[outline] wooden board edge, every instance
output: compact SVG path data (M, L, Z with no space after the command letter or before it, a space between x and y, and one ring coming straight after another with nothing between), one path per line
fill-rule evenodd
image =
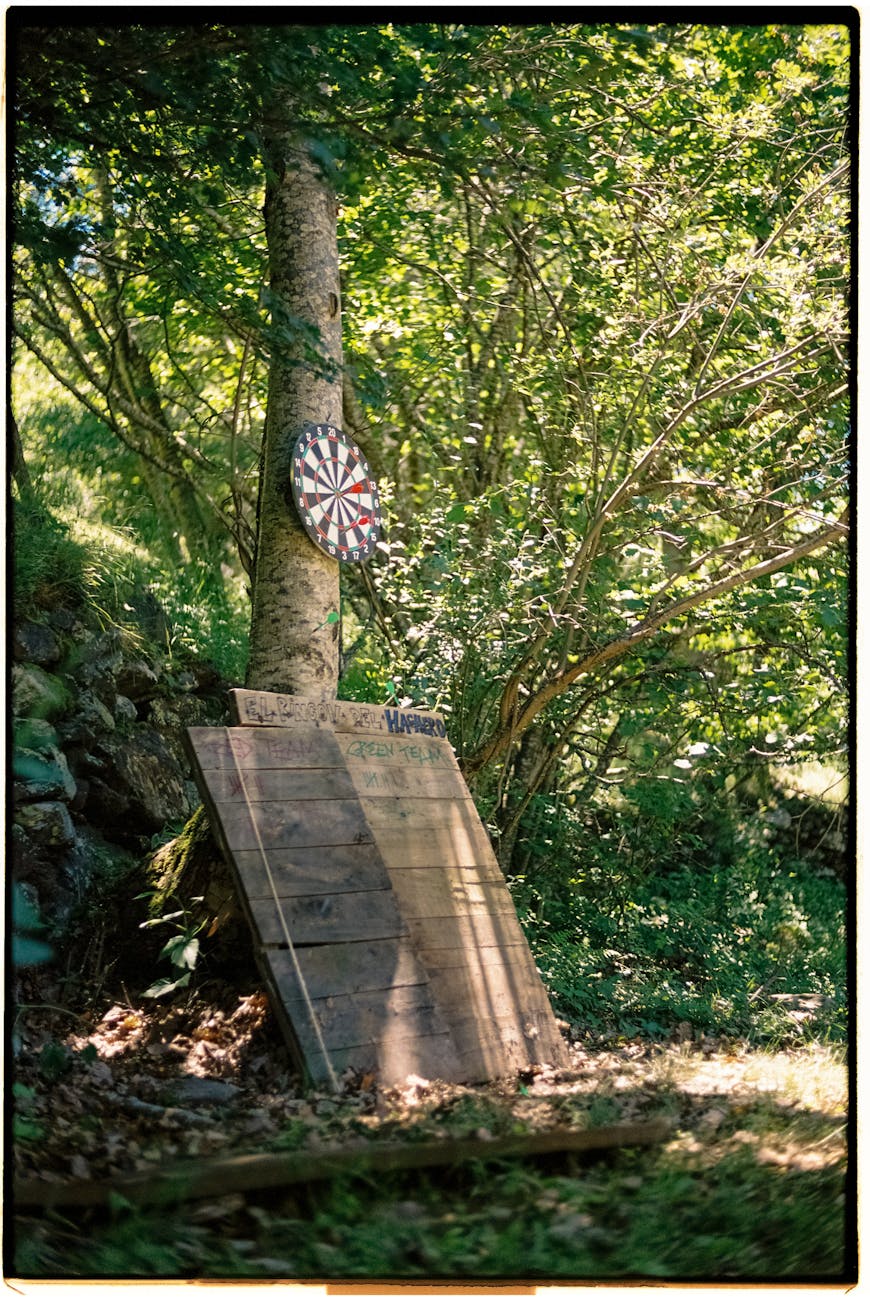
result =
M137 1204L164 1203L210 1197L231 1191L244 1192L360 1174L370 1176L373 1168L380 1171L485 1161L582 1154L616 1148L653 1145L666 1140L673 1131L673 1123L664 1117L579 1130L561 1128L495 1139L461 1138L444 1141L400 1144L361 1140L286 1153L249 1153L185 1161L157 1170L120 1176L110 1181L79 1180L52 1184L33 1178L18 1178L12 1186L12 1200L14 1208L31 1209L67 1206L91 1207L108 1204L115 1194Z
M299 723L316 726L332 726L339 730L366 731L385 734L421 734L446 739L447 729L442 715L414 705L406 706L377 705L331 698L314 699L278 692L257 691L232 687L228 693L231 719L235 725L258 727L291 727Z

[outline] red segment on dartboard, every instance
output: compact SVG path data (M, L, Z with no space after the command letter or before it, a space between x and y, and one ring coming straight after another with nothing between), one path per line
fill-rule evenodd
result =
M382 525L378 491L365 459L357 444L332 425L308 422L303 425L294 445L292 483L294 500L304 528L315 543L330 556L345 562L363 561L371 555L379 539Z

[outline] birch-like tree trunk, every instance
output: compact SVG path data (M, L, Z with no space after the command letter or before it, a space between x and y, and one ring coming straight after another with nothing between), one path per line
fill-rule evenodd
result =
M284 691L312 698L334 698L337 694L339 623L328 616L339 610L339 564L314 545L302 527L290 495L293 445L304 420L342 425L341 332L335 197L315 164L291 133L276 132L266 140L265 159L269 176L264 207L269 259L273 336L258 507L258 531L247 686L254 689Z

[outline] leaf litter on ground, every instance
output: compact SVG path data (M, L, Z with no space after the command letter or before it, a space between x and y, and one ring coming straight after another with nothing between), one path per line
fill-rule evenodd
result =
M400 1086L380 1087L374 1074L346 1073L339 1094L306 1087L290 1065L264 993L241 995L228 985L214 984L167 1007L119 1002L70 1031L69 1018L38 1010L20 1013L15 1105L23 1124L13 1150L15 1177L56 1182L82 1178L102 1182L189 1158L313 1148L364 1138L374 1141L484 1140L566 1126L578 1128L667 1117L673 1129L658 1158L680 1162L689 1171L712 1171L724 1159L737 1158L780 1173L842 1173L846 1158L846 1070L842 1053L816 1044L758 1052L744 1042L706 1039L658 1042L636 1039L603 1045L573 1040L567 1069L540 1067L482 1085L457 1085L410 1075ZM541 1239L558 1260L582 1241L590 1259L613 1246L613 1232L596 1219L593 1177L579 1201L571 1163L565 1190L544 1196L536 1171L525 1171L545 1225ZM207 1258L212 1229L231 1221L249 1224L255 1209L269 1221L271 1211L233 1194L196 1203L187 1217L196 1230L191 1261L179 1256L182 1272ZM396 1224L428 1224L440 1239L451 1240L451 1220L398 1184L395 1194L381 1189ZM239 1257L253 1268L258 1249L264 1275L273 1276L291 1262L265 1254L269 1231L254 1218L255 1231ZM510 1233L512 1211L495 1198L475 1210L483 1237ZM646 1174L623 1168L618 1192L626 1203L643 1195L654 1166ZM38 1064L47 1043L63 1044L65 1067L57 1079L41 1076ZM343 1229L339 1243L324 1241L323 1259L341 1256L345 1270L354 1246ZM23 1215L24 1236L45 1244L52 1230ZM282 1198L292 1224L300 1210L296 1193ZM38 1257L51 1260L56 1241Z

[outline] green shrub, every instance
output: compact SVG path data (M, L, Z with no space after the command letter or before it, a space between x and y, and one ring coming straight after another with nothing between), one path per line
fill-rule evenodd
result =
M244 678L249 624L248 598L238 582L227 583L218 568L198 558L168 573L161 558L136 542L131 533L82 520L67 523L60 515L41 506L28 509L17 503L14 508L14 610L17 619L60 605L89 611L103 624L137 626L137 608L143 591L159 603L166 615L167 633L156 640L159 650L184 660L194 656L210 659L223 676L240 682Z
M845 884L833 873L820 872L816 863L784 853L756 808L742 809L721 794L718 802L705 790L703 820L682 789L677 800L648 804L633 796L620 808L599 809L582 824L579 813L555 810L548 828L549 857L538 844L526 872L509 881L535 958L559 1011L582 1031L660 1035L688 1023L694 1031L768 1041L810 1032L837 1039L844 1035L846 1012ZM772 995L797 993L820 994L825 1002L813 1021L805 1025Z
M140 572L140 583L147 586L165 611L168 627L166 642L162 648L170 654L183 660L192 656L209 659L226 679L240 683L244 680L247 659L250 616L248 598L241 584L236 580L225 581L220 569L203 560L194 559L170 573L155 561Z

